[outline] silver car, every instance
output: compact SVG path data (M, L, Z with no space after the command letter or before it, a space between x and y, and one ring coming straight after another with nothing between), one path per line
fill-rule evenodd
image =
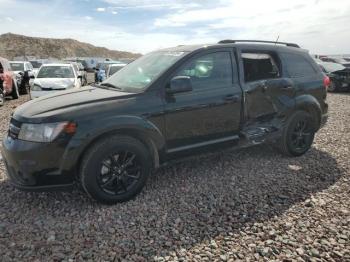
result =
M62 64L45 64L41 66L35 79L33 85L31 89L31 99L56 92L74 88L81 88L81 77L71 63L64 63Z

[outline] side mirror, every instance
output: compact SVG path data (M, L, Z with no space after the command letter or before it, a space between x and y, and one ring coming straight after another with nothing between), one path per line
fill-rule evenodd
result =
M176 76L170 80L170 86L166 89L167 93L172 94L178 93L189 92L193 90L192 85L191 78L188 76Z
M30 77L31 79L35 79L35 75L33 74L31 74Z
M77 79L78 77L78 79L82 79L82 75L78 75Z

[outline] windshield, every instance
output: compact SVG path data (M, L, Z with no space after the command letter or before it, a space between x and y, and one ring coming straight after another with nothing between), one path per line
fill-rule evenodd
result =
M121 90L127 92L140 92L143 90L166 70L182 57L185 55L185 52L178 52L156 51L143 56L142 57L127 65L115 74L103 82L117 86Z
M74 74L71 66L43 66L39 71L37 77L38 78L74 78Z
M15 71L24 71L24 63L12 63L11 61L10 65L12 70Z

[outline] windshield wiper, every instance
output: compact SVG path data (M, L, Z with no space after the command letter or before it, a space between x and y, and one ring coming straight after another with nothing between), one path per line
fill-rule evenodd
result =
M119 90L121 90L121 88L117 86L110 83L102 83L98 85L102 86L109 87Z

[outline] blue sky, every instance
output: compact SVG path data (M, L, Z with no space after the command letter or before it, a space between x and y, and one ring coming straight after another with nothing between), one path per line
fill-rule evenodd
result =
M170 1L154 0L143 1L137 0L122 1L118 0L55 0L51 1L37 0L0 0L0 33L10 32L32 36L62 38L71 38L112 49L146 53L156 49L183 44L212 43L222 39L232 38L239 39L256 39L275 40L279 34L281 41L295 42L308 49L313 53L330 54L350 53L350 32L348 28L350 23L350 0L293 0L221 0L211 1L207 0L197 1L174 0Z

